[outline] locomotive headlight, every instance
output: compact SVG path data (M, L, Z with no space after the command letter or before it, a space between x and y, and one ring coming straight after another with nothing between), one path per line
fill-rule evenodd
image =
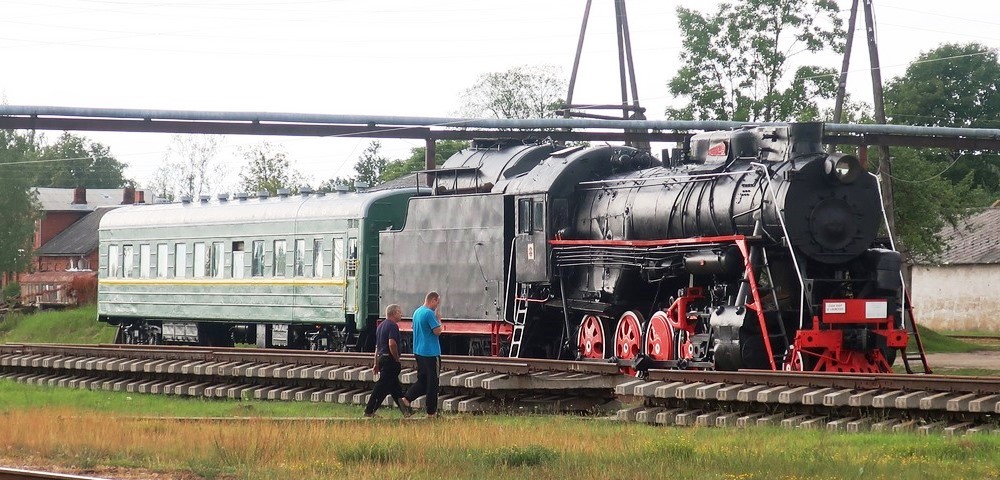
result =
M849 184L855 181L862 173L862 167L859 160L855 157L851 155L839 153L829 154L826 160L825 167L826 173L839 182L845 184Z

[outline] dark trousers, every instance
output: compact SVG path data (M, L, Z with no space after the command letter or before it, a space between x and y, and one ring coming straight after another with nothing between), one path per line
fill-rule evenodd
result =
M387 395L391 395L397 406L401 405L400 399L403 393L401 384L399 377L401 370L401 365L390 355L380 355L378 359L378 365L380 372L380 376L376 383L365 409L365 414L369 415L374 413L381 405Z
M440 357L431 357L415 355L415 359L417 364L417 380L408 390L405 396L408 400L412 401L421 396L426 394L426 410L428 415L436 414L438 405L439 374L440 364Z

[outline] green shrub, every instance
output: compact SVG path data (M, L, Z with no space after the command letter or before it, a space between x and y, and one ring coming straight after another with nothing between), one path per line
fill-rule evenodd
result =
M21 296L21 289L19 283L15 282L11 282L5 286L0 294L0 301L6 303L11 302L15 299Z
M336 452L336 456L338 460L346 464L363 464L367 463L382 464L399 461L401 456L405 455L405 450L403 446L394 442L388 442L384 443L376 443L356 445L351 445L340 447Z
M537 445L527 445L525 446L515 446L503 447L489 452L488 457L493 464L497 466L509 466L513 467L528 466L532 467L541 465L555 460L558 456L556 452L548 448Z

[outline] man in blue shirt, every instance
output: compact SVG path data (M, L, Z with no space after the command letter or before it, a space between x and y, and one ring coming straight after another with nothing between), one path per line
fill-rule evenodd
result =
M439 339L442 329L436 310L440 304L440 295L433 291L426 295L424 305L415 310L412 318L413 332L413 351L417 365L417 380L408 390L402 399L403 405L409 407L411 401L426 394L426 409L428 417L435 417L437 412L441 348Z
M401 318L401 308L395 304L387 306L386 313L386 319L379 324L376 333L376 341L375 362L373 366L374 373L381 373L379 378L370 397L364 412L365 417L374 417L377 410L387 395L391 395L405 417L411 416L412 412L408 405L401 402L402 393L402 386L399 377L401 371L400 354L400 347L401 339L398 324Z

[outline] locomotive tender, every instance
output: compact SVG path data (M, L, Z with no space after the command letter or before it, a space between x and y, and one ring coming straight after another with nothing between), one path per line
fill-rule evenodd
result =
M99 295L101 320L120 325L121 342L206 342L255 341L262 346L365 349L371 346L370 334L381 309L393 302L412 312L429 289L442 292L446 353L612 360L627 368L754 368L885 373L907 341L899 254L878 241L884 218L877 180L852 156L822 150L822 124L806 123L694 134L681 155L662 164L646 152L623 146L563 146L507 140L479 140L427 174L431 187L293 198L131 207L108 213L101 227L101 254L116 273L103 266ZM193 278L175 279L176 241L192 246L191 264L207 266L185 272ZM264 244L262 270L237 257L236 249ZM357 260L353 277L333 275L348 258ZM249 280L230 278L231 260ZM166 252L166 274L159 274L161 248ZM275 242L303 247L279 252ZM350 242L354 231L356 252L334 238ZM319 275L299 275L321 264ZM273 267L283 264L284 278Z

